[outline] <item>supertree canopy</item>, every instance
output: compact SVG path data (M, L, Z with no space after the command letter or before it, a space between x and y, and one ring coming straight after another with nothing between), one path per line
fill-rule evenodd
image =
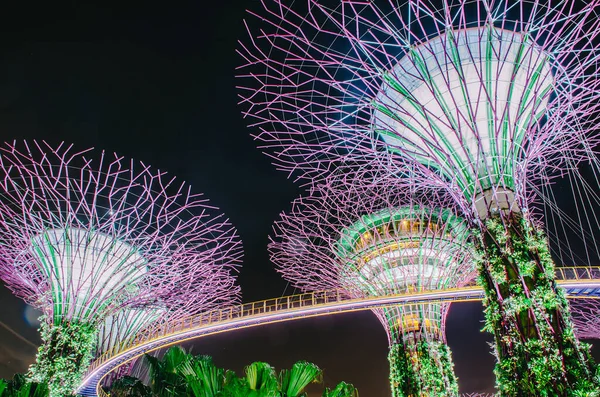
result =
M386 166L393 175L412 181L417 187L441 189L453 197L454 204L472 227L476 240L479 281L486 291L486 329L495 335L498 363L495 371L500 392L504 395L567 395L592 389L594 370L587 348L576 340L564 293L556 288L554 266L545 236L529 212L535 186L587 157L597 138L600 98L598 73L600 21L597 14L600 1L472 0L344 1L331 8L325 0L310 0L295 8L280 0L262 1L261 29L248 25L252 40L238 50L245 60L242 70L241 102L260 129L258 137L271 152L278 166L305 178L317 180L348 159Z
M117 334L101 336L99 350L131 336L141 325L170 311L192 313L234 303L240 294L232 273L241 258L241 245L234 229L201 195L192 194L189 187L159 171L153 171L146 165L103 154L97 159L87 158L87 151L79 152L64 144L53 147L44 142L0 145L0 276L14 293L43 312L42 339L36 362L30 370L32 380L49 382L52 397L72 394L93 353L98 330L108 319L121 324Z
M468 225L460 218L446 210L426 206L401 197L407 196L384 179L371 184L365 179L355 179L346 186L330 186L315 191L312 196L295 200L291 212L282 214L275 226L275 235L270 246L272 260L284 277L303 290L312 290L337 288L354 297L375 296L450 288L462 285L474 277L475 265L465 244L470 235ZM437 303L398 306L373 310L387 331L389 342L390 382L393 396L458 396L458 385L444 331L447 306Z

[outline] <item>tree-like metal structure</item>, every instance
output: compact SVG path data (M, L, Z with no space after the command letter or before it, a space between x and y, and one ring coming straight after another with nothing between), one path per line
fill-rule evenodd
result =
M495 335L497 360L496 372L499 391L505 395L566 395L591 390L594 371L587 349L575 339L564 293L556 289L554 265L544 236L529 214L532 194L541 177L554 177L586 157L597 140L600 94L598 74L600 21L597 14L600 2L595 0L580 4L570 0L470 0L344 1L330 8L325 0L310 0L294 8L281 0L262 0L261 29L248 28L253 39L238 50L246 62L242 68L241 102L247 106L245 112L261 130L257 137L269 148L278 166L315 181L349 159L369 164L373 157L393 174L409 179L419 187L440 189L450 194L477 236L479 280L486 292L486 329Z
M0 276L14 293L44 313L42 324L42 345L30 373L33 380L49 382L52 396L71 395L94 352L97 331L109 316L122 323L118 333L101 342L100 349L128 337L138 328L140 318L147 322L149 314L171 311L193 313L237 302L239 292L232 273L241 259L241 244L233 227L200 195L191 193L189 186L145 165L103 154L97 159L88 158L88 151L78 152L63 144L53 147L43 142L0 145Z
M468 224L448 210L428 206L403 198L407 195L385 179L371 182L364 178L355 178L341 185L334 184L315 191L313 195L295 201L290 213L283 213L275 225L275 235L269 247L272 260L285 278L303 290L340 289L352 297L374 296L434 290L461 286L475 277L475 266L465 242L470 238ZM389 343L390 382L393 396L458 396L458 385L444 331L447 305L432 303L398 306L373 310L387 331Z

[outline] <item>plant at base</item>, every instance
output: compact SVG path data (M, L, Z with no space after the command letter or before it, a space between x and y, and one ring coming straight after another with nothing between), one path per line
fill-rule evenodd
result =
M210 356L199 356L193 357L188 354L189 360L180 368L179 373L184 376L188 391L195 397L212 397L221 396L225 393L224 389L230 385L233 386L232 382L233 378L229 372L215 366Z
M47 382L51 397L61 397L71 395L77 386L93 355L96 331L94 326L73 321L51 325L44 316L41 320L40 331L42 342L36 357L36 363L32 365L29 371L30 380L36 382Z
M163 395L178 396L186 396L188 385L183 371L187 369L192 357L179 347L171 347L164 355L161 360L146 353L145 358L149 362L150 368L151 389L153 394L161 396Z
M495 335L495 350L498 360L495 370L500 395L518 395L523 392L528 395L551 396L591 395L598 392L598 385L592 380L597 370L589 352L590 347L576 339L570 319L567 300L562 290L556 288L554 264L549 252L547 242L542 232L519 215L514 213L507 216L500 215L487 219L476 241L479 282L485 289L485 330Z
M49 397L49 392L48 385L44 383L40 383L27 381L26 377L20 374L16 374L13 379L8 382L0 378L0 397Z
M241 378L233 377L229 377L228 385L225 389L225 397L229 396L233 397L242 395L252 397L279 397L279 385L275 369L268 364L263 362L255 362L244 368L245 377Z
M244 368L244 377L239 377L232 371L216 367L209 356L193 356L187 353L180 347L172 347L165 354L161 360L148 355L144 355L150 366L150 388L143 386L137 379L129 377L121 378L113 383L110 393L111 397L115 388L118 396L129 397L185 397L189 396L200 397L306 397L304 390L307 385L314 382L320 383L322 379L322 371L314 364L302 361L295 363L290 370L282 370L278 375L269 364L262 362L255 362ZM329 397L355 397L359 394L353 386L342 382L332 391L326 390L322 396Z
M282 397L299 397L306 386L311 383L320 383L322 380L322 371L314 364L305 361L301 361L294 364L290 370L285 369L281 371L279 377L281 388L281 393Z
M335 388L331 389L327 388L323 393L322 397L359 397L358 390L352 385L345 382L340 382Z
M110 397L152 397L152 392L150 388L142 383L139 379L129 376L123 376L115 381L111 386L110 393Z

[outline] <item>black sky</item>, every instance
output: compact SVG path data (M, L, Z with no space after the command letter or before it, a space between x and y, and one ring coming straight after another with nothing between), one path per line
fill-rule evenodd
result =
M234 69L240 62L235 52L236 40L245 34L242 22L246 8L259 5L252 1L202 1L198 0L156 4L120 4L118 8L77 4L68 5L24 3L0 6L0 136L3 140L24 139L43 139L53 143L65 141L80 148L93 147L140 160L189 182L197 192L204 192L235 224L244 242L245 260L239 279L245 301L265 299L293 292L272 269L266 251L267 237L279 212L286 209L300 191L283 173L276 171L255 147L236 104ZM203 339L193 344L193 352L213 355L218 364L238 371L251 361L264 360L282 369L301 359L311 360L326 370L325 381L331 385L344 379L358 386L363 397L382 397L390 395L387 381L386 338L382 327L370 312L361 312L260 327ZM455 305L450 312L448 335L462 392L491 391L493 387L493 361L486 343L490 339L480 332L481 306L475 303ZM24 372L36 351L5 329L3 323L34 343L39 343L34 327L28 326L24 319L24 305L3 288L0 297L0 377L10 377L16 371Z

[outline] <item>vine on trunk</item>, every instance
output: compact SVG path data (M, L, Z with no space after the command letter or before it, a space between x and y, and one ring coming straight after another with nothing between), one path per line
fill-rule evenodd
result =
M96 330L92 325L73 321L56 324L51 324L42 317L40 329L42 344L39 348L35 364L30 367L29 376L31 381L42 383L47 381L50 391L50 397L62 397L72 395L93 356Z
M449 397L458 396L458 386L457 379L454 373L450 350L447 345L440 341L431 341L408 339L401 343L393 344L390 348L388 358L390 365L390 379L393 397L426 396Z
M502 396L520 396L524 395L551 396L596 395L599 383L595 380L595 367L587 344L579 343L574 334L565 293L556 285L554 263L549 251L547 240L542 232L516 213L506 216L499 215L486 220L484 229L472 231L476 238L476 261L479 272L479 284L485 289L485 330L495 335L495 353L498 360L495 370L498 388Z

